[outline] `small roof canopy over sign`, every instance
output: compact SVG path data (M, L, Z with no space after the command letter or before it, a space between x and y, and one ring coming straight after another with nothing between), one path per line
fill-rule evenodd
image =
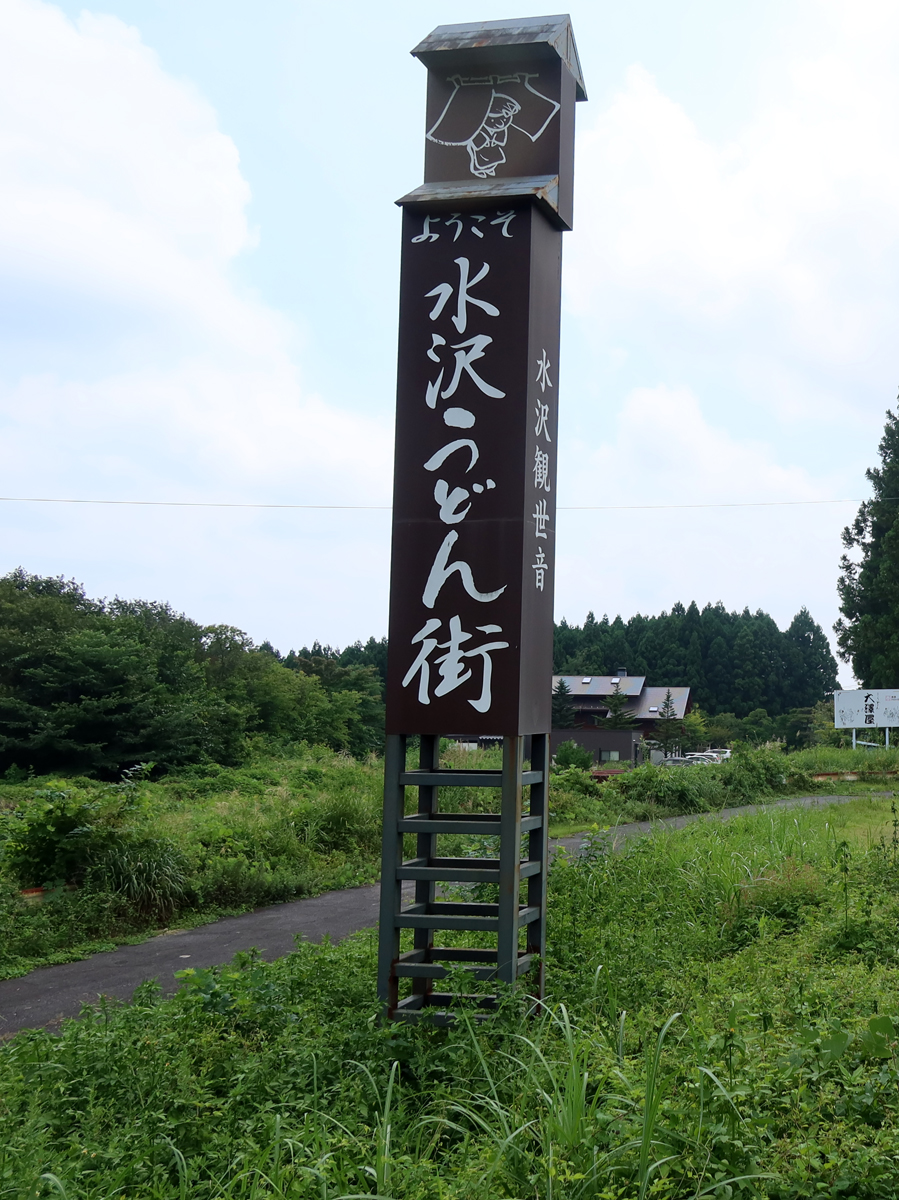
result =
M428 69L427 113L424 184L398 202L436 208L466 200L478 204L534 199L557 229L571 229L573 217L574 102L587 98L570 19L566 14L522 19L439 26L411 51Z
M440 65L436 55L453 50L453 58L462 65L465 51L479 52L471 55L471 65L476 64L485 48L489 48L491 58L497 61L521 61L521 48L530 47L533 58L559 56L575 80L577 101L585 101L587 96L570 18L568 14L438 26L410 52L430 68Z

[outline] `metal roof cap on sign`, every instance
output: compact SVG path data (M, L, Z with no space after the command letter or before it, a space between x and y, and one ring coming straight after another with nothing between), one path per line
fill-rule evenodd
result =
M533 196L549 220L558 227L567 228L558 211L559 176L542 176L477 179L467 182L463 188L456 180L423 184L395 202L399 207L420 204L427 207L444 206L452 207L461 199L471 199L485 201Z
M587 96L570 19L566 13L557 15L438 26L410 52L430 67L439 63L438 55L452 51L456 57L471 54L473 59L482 58L485 49L494 60L515 56L517 48L526 45L533 46L540 52L558 54L575 80L577 100L586 100Z

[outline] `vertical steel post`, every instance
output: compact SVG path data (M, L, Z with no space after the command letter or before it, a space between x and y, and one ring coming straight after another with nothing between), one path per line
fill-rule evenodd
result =
M378 974L378 995L390 1014L398 1002L397 982L393 974L393 965L400 953L400 932L395 919L401 908L401 881L398 876L398 869L402 861L403 836L398 826L404 814L404 800L405 790L399 779L405 767L406 735L387 735L385 750L385 770L382 848Z
M521 827L522 805L523 737L518 736L503 738L502 793L500 823L500 886L498 906L498 943L497 974L501 981L511 984L517 980L519 927Z
M528 834L528 860L540 862L540 871L528 879L527 902L529 908L538 908L540 918L527 926L527 954L540 956L536 975L532 976L531 989L536 996L543 997L545 978L547 874L548 868L548 818L549 734L533 735L532 742L531 765L532 771L542 773L542 782L532 784L530 788L530 815L542 817L541 824Z
M422 735L420 741L419 769L427 771L439 772L439 757L440 737L435 735ZM437 833L428 832L416 834L416 859L429 865L436 854ZM436 814L438 807L438 786L432 784L418 786L418 813ZM429 911L435 900L436 888L434 880L422 879L415 882L415 905L426 905ZM423 952L425 959L429 958L433 943L433 928L417 928L414 932L414 948ZM420 977L412 980L412 993L426 995L434 989L431 977Z

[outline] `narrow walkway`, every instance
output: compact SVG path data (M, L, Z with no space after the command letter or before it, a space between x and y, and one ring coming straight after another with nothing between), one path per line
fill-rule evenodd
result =
M378 885L325 893L316 897L275 905L192 929L163 934L137 945L124 946L77 962L40 968L20 978L0 981L0 1040L22 1029L56 1024L64 1018L77 1016L84 1004L95 1004L101 995L128 1001L137 986L149 978L156 978L168 995L179 987L173 973L186 967L203 968L229 962L237 952L256 948L269 961L293 951L297 937L317 943L327 936L337 941L359 930L378 925ZM851 796L810 796L723 810L714 814L696 814L616 826L606 835L613 843L663 827L679 829L697 820L717 820L770 808L817 806L850 801ZM552 845L576 855L584 841L583 835L554 840Z

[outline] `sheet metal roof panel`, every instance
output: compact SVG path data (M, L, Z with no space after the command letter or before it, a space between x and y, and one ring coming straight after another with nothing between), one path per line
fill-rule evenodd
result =
M569 14L558 14L528 18L519 18L438 26L410 52L428 65L439 54L446 51L462 52L495 51L499 48L509 47L513 55L517 46L543 47L549 52L555 52L562 60L575 80L577 100L586 100L587 96Z
M590 683L583 682L588 676L584 675L554 675L552 685L554 691L559 679L565 679L573 698L583 696L608 696L614 693L613 679L620 679L620 692L629 697L639 696L645 686L645 676L589 676Z
M673 703L677 717L683 719L690 696L690 688L685 686L677 687L648 687L643 690L633 714L636 719L653 720L658 718L659 712L649 712L650 706L660 710L664 704L667 692L670 691Z

